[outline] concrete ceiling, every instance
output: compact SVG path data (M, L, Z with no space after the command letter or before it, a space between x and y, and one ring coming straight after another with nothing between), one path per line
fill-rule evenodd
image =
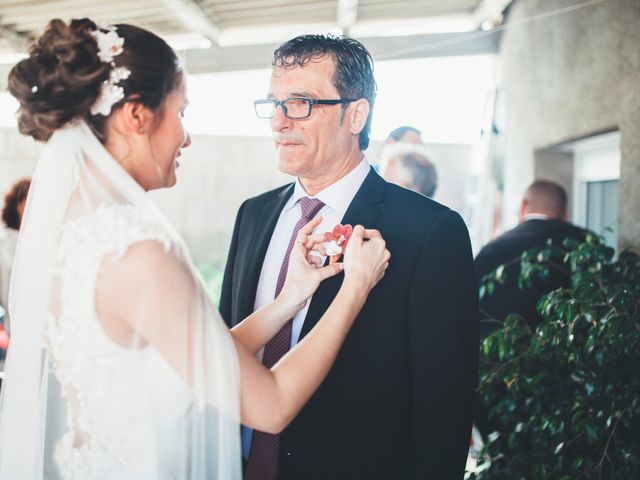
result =
M189 71L193 73L258 68L267 66L273 49L284 40L298 34L327 32L351 35L362 40L376 58L401 58L427 56L457 55L496 52L498 37L480 29L498 25L502 20L502 12L512 0L195 0L0 0L0 64L8 65L15 62L10 55L22 52L52 18L90 17L98 23L132 23L146 27L166 38L186 58Z

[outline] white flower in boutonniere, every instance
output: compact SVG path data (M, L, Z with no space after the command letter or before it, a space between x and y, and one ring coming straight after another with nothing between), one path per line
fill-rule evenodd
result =
M326 241L322 243L326 253L330 260L330 264L334 264L338 261L345 250L353 230L352 226L348 224L347 225L337 224L334 228L332 232L327 232L325 235Z
M119 82L128 78L131 74L130 70L125 67L117 67L111 70L108 80L104 81L101 87L100 93L96 101L91 108L91 114L95 115L99 114L107 116L111 113L112 106L123 98L124 98L124 91L122 87L118 85Z
M116 27L111 26L101 28L91 33L96 40L98 48L98 56L102 62L109 63L113 61L113 57L119 55L123 52L124 38L120 37L116 32ZM102 30L107 30L106 32Z
M334 240L327 242L323 242L322 244L325 249L325 251L328 256L333 256L340 255L343 253L341 248L335 240Z

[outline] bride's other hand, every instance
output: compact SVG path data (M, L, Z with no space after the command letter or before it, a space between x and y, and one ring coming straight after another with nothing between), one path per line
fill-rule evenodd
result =
M342 269L342 264L337 264L322 266L322 257L311 254L312 250L323 256L324 251L321 244L326 240L325 234L312 234L313 230L321 223L323 217L316 217L304 226L299 232L290 255L286 281L279 296L278 301L284 302L294 307L297 311L303 308L306 302L314 293L322 281L339 273Z
M367 294L382 278L389 264L390 256L390 252L386 247L386 243L378 230L370 229L365 229L362 225L357 225L354 229L349 241L344 257L345 284L357 289L362 290Z

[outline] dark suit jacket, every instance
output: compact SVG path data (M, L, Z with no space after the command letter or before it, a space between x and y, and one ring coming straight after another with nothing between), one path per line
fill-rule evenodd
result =
M477 374L478 337L477 288L467 229L458 214L425 197L386 182L372 169L345 214L343 223L360 224L381 230L391 254L391 262L384 278L373 290L350 332L330 372L318 390L280 437L280 480L316 479L462 479L469 442ZM257 285L265 253L280 212L293 190L293 185L288 185L246 201L238 212L223 283L220 312L230 327L252 313ZM342 283L343 273L323 282L313 297L301 333L303 338L327 309Z
M565 221L532 219L524 222L490 242L480 251L475 260L476 269L479 280L485 275L495 270L498 266L519 258L522 253L534 247L543 247L550 238L554 245L562 246L564 239L569 238L579 240L584 237L585 231ZM531 287L517 288L517 280L521 271L519 261L505 268L506 279L505 284L497 286L493 295L486 294L481 301L482 315L503 321L509 313L521 314L534 329L542 319L536 312L536 303L542 295L560 287L569 285L570 277L551 268L549 278L544 281L536 278ZM496 327L483 321L483 334L488 333Z

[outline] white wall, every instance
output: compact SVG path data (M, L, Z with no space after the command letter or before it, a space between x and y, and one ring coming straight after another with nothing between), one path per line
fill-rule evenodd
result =
M273 141L267 137L251 137L194 135L192 146L184 151L178 173L178 181L175 187L150 193L153 199L185 239L195 260L221 265L225 262L236 213L243 200L292 181L291 177L278 171ZM440 177L436 200L458 210L462 208L466 175L468 171L470 152L469 146L453 144L433 144L428 147ZM36 161L39 149L36 142L19 134L14 128L0 128L0 192L5 192L16 179L31 175ZM372 163L377 163L381 142L373 142L365 154Z
M19 134L16 129L10 128L0 128L0 204L3 201L4 195L15 181L24 177L30 176L33 170L38 154L40 148L35 141Z

